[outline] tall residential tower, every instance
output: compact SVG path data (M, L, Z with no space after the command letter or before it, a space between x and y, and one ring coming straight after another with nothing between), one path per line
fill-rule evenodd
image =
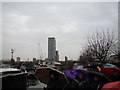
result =
M54 37L49 37L48 40L48 59L54 61L55 61L56 51L56 41Z

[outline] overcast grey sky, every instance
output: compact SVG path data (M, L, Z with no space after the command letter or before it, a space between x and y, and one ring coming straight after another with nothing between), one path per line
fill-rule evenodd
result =
M76 59L79 57L80 53L82 50L82 45L84 45L86 39L89 34L92 34L96 32L96 31L105 30L107 29L112 30L117 34L118 24L118 3L116 2L102 2L104 3L96 2L84 2L86 3L81 2L77 3L75 2L69 3L71 2L61 2L57 3L53 2L35 2L21 2L23 3L18 2L8 3L10 2L2 3L2 38L2 50L3 48L2 57L4 59L10 59L11 55L10 53L10 49L15 49L15 52L14 57L20 56L22 60L23 59L31 58L35 57L39 58L39 50L38 43L40 43L44 58L46 52L46 58L47 56L47 41L48 37L52 36L56 37L57 49L59 52L60 56L60 60L64 60L64 56L68 56L71 59Z

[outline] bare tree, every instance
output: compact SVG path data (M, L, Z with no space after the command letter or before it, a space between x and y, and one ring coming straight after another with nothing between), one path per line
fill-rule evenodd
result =
M83 54L86 54L83 56L89 57L87 58L93 60L97 59L102 62L106 61L107 57L113 52L112 49L112 48L115 44L117 40L115 37L113 32L111 33L107 31L106 32L102 31L103 32L97 32L96 34L89 37L88 37L86 46L84 50Z
M93 61L93 53L91 52L91 48L87 47L86 49L85 47L80 57L80 59L81 59L83 63L87 63Z
M118 55L120 53L118 47L118 41L111 47L110 51L115 55Z

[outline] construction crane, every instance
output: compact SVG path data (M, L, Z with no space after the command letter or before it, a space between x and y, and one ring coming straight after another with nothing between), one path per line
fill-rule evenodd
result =
M39 42L38 44L39 50L38 48L39 52L39 59L42 60L43 59L43 55L42 50Z

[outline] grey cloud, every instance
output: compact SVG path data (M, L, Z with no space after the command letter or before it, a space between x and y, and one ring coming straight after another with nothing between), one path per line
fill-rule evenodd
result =
M82 51L82 47L81 43L84 43L88 34L93 33L97 30L105 29L108 28L117 31L117 22L118 16L117 9L118 11L117 3L99 3L95 2L87 3L62 3L64 2L59 3L55 3L55 2L51 3L45 2L47 3L40 2L42 3L36 3L32 2L32 3L28 2L26 2L21 3L3 3L3 52L4 58L9 58L10 56L9 54L5 55L5 53L10 53L10 48L15 48L16 52L15 53L15 57L20 56L24 59L27 58L38 57L38 48L37 43L40 41L43 52L47 54L47 38L50 36L55 36L57 41L57 49L59 50L60 54L60 59L64 59L64 56L67 55L71 58L76 59L79 57L80 51L81 49Z

